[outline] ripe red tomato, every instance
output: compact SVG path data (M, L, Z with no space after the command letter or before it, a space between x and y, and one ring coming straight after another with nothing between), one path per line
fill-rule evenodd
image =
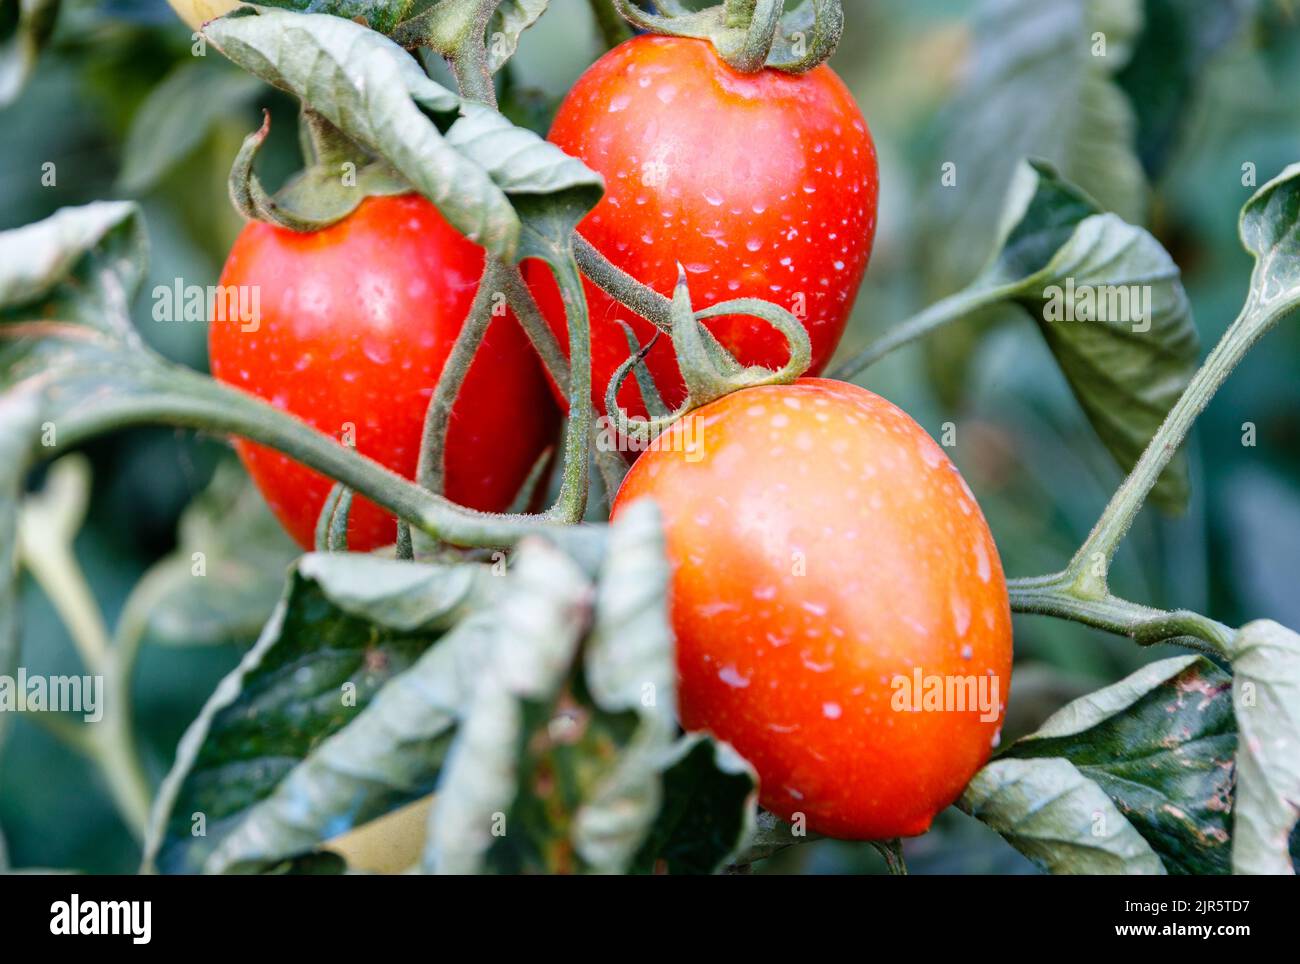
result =
M707 41L643 35L614 48L585 72L562 102L548 138L605 177L606 195L580 225L579 232L614 264L664 295L671 295L679 261L686 271L696 309L734 298L755 297L781 304L803 320L812 340L812 375L822 370L840 339L868 260L876 223L878 180L875 150L867 125L847 88L827 65L796 77L773 70L743 75L726 66ZM593 394L601 412L609 377L630 352L619 319L631 324L643 345L653 333L653 326L586 282L593 338ZM706 324L743 364L778 367L788 359L785 340L765 323L749 316L724 316ZM674 408L685 395L671 346L665 337L646 359L665 402ZM529 280L562 345L568 338L555 282L540 264L529 264ZM633 414L645 414L638 389L630 378L620 392L619 402Z
M214 320L210 329L211 368L216 377L287 410L327 434L339 437L352 425L356 449L408 478L414 476L428 401L475 294L485 261L484 251L458 233L425 198L408 196L366 199L351 216L323 230L305 235L252 221L234 244L220 280L224 286L258 286L261 323L247 332L237 320ZM454 502L482 510L506 510L553 436L559 419L537 359L512 314L494 318L458 397L447 439L445 492ZM281 522L302 546L311 547L316 521L332 483L276 451L238 440L235 444L247 468ZM364 552L395 541L395 519L360 497L353 503L349 523L349 548Z
M997 550L976 500L941 448L905 412L863 388L811 378L790 386L754 388L734 393L681 419L633 465L617 497L613 514L643 496L655 499L663 513L672 574L672 622L676 639L681 723L727 740L758 769L763 804L786 820L801 812L812 829L841 838L880 839L923 833L937 812L954 801L996 744L1010 679L1012 640L1007 590ZM982 694L988 712L958 710L956 700L926 704L933 678L959 688L977 707Z

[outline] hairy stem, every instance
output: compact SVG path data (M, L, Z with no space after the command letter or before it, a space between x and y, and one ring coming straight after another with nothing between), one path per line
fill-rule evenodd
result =
M70 417L61 425L60 446L71 448L92 437L118 428L146 424L163 424L243 437L275 449L339 482L436 539L468 547L497 548L510 546L527 534L550 529L554 524L545 517L485 513L460 507L428 491L282 411L244 393L178 366L168 366L166 388L148 394L107 399Z
M1235 634L1230 627L1197 613L1185 610L1165 611L1131 602L1109 594L1100 599L1079 598L1065 573L1052 576L1008 581L1012 611L1066 619L1119 635L1127 636L1144 646L1166 643L1178 644L1207 653L1226 656L1228 646Z
M591 335L587 306L578 268L571 252L565 251L564 256L551 268L559 286L568 322L570 373L568 390L569 420L566 429L560 492L556 504L548 515L554 520L562 522L578 522L585 513L589 479L589 448L594 426L591 392Z
M666 334L672 334L671 300L637 281L628 274L608 261L596 248L575 232L573 239L573 255L582 273L611 297L649 321Z
M445 455L448 431L454 405L491 322L493 298L500 289L499 278L509 269L501 262L492 259L487 264L471 307L441 372L426 414L416 476L417 482L431 492L443 496L445 481Z
M1132 471L1116 492L1069 566L1078 594L1084 598L1104 597L1106 593L1106 575L1113 556L1160 476L1183 442L1192 425L1239 362L1276 321L1276 315L1261 309L1253 295L1171 409Z

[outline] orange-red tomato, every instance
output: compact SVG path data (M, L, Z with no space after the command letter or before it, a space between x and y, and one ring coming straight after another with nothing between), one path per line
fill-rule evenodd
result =
M787 820L803 813L810 828L839 838L880 839L923 833L937 812L953 802L996 745L1010 680L1012 640L1008 594L996 547L976 500L941 448L902 409L864 389L830 380L806 379L789 386L746 389L703 407L679 421L634 464L615 501L614 516L638 498L654 498L663 514L672 573L671 614L677 649L681 723L727 740L757 768L763 805ZM958 691L974 709L958 708Z
M680 263L686 271L695 308L752 296L780 304L799 316L810 333L813 375L825 366L841 337L869 257L876 224L878 176L874 144L863 116L841 79L825 64L798 77L770 69L744 75L728 67L705 40L643 35L619 45L591 66L574 85L559 108L548 138L604 176L607 193L580 225L579 232L616 266L665 295L671 295ZM644 345L655 328L586 281L592 330L593 392L597 409L603 411L606 385L630 350L620 320L630 324ZM706 324L743 364L779 367L789 358L784 338L765 323L751 316L723 316ZM675 408L685 394L669 339L660 339L646 361L666 404ZM526 267L541 306L563 345L568 332L555 281L539 262ZM635 380L629 378L618 397L633 414L645 414Z
M210 330L211 367L215 377L261 397L332 436L351 435L357 450L409 478L415 474L426 410L439 375L470 308L484 267L485 251L457 232L425 198L410 195L368 198L349 217L317 233L296 233L255 221L246 226L231 250L220 284L257 290L261 317L255 327L235 320L213 321ZM488 511L507 509L556 432L558 416L536 356L513 315L493 319L456 402L447 438L445 492L456 503ZM305 548L312 544L315 524L332 483L276 451L237 440L236 447L255 482L284 526ZM395 519L368 501L358 497L349 517L349 548L364 552L395 541Z

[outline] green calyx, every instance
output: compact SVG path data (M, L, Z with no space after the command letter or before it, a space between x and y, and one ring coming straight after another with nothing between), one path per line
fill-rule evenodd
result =
M677 0L658 0L656 7L662 13L647 13L633 0L614 0L615 8L633 27L663 35L709 40L725 62L738 72L751 73L770 68L793 74L805 73L826 61L836 48L843 33L844 19L840 0L803 0L790 12L784 13L784 0L724 0L722 4L697 11L689 10Z
M255 157L270 131L270 113L265 111L263 125L245 139L233 163L228 182L231 200L238 211L246 217L300 232L318 231L349 216L366 197L396 195L410 192L412 188L388 165L374 158L316 112L304 108L300 122L300 144L306 167L273 195L265 190L253 170Z
M692 310L684 267L678 266L679 275L671 303L671 337L678 364L687 390L687 398L676 411L666 412L643 361L660 334L638 349L629 329L628 334L633 353L615 372L606 390L605 407L623 436L649 443L683 415L738 390L764 385L789 384L802 375L811 364L811 346L808 333L793 314L772 303L750 298L734 299L698 311ZM780 369L741 365L702 323L701 319L738 314L760 318L780 332L788 341L789 359ZM618 406L617 395L625 379L635 372L650 418L631 418Z

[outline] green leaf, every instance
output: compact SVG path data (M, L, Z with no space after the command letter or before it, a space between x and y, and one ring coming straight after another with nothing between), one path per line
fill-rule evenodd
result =
M351 21L323 15L268 11L255 15L230 16L206 25L205 35L230 59L273 85L291 93L357 143L388 163L419 192L430 199L462 233L504 259L528 256L519 250L522 217L549 218L556 207L564 210L562 221L575 223L599 198L603 182L592 171L533 133L514 126L480 105L462 104L459 98L427 77L413 58L397 44Z
M284 532L243 470L233 459L222 461L207 488L188 506L180 521L177 549L154 565L144 576L127 603L127 612L141 606L145 635L152 641L169 645L204 645L253 642L282 595L287 567L301 552Z
M1231 677L1204 657L1188 656L1152 663L1122 681L1070 703L1047 720L1037 732L1018 741L999 755L999 759L1064 758L1108 795L1133 828L1147 841L1170 873L1223 874L1230 872L1230 817L1233 807L1233 761L1238 741L1229 696Z
M619 752L617 763L592 787L574 818L573 841L577 854L589 869L602 873L624 873L641 846L662 804L661 773L677 734L675 652L668 611L669 572L661 518L653 502L645 501L629 507L610 531L607 555L598 580L594 624L584 650L582 674L593 705L588 729L603 731L604 746ZM628 727L627 713L636 716L635 726Z
M1166 870L1155 852L1099 786L1063 757L1039 759L997 759L978 772L957 805L998 832L1021 853L1051 873L1080 874L1163 874Z
M949 109L939 161L955 165L956 186L941 185L933 196L939 220L933 236L943 239L937 263L946 275L938 283L947 290L966 282L978 267L979 243L996 220L998 202L1011 182L1021 157L1044 157L1108 208L1132 223L1144 221L1146 182L1134 148L1135 126L1132 109L1113 78L1128 62L1141 24L1140 0L1002 0L977 5L969 48L973 56L965 86ZM1093 54L1098 34L1105 38L1105 56Z
M1199 342L1177 265L1150 233L1101 210L1084 194L1040 162L1022 164L1010 190L993 259L973 284L956 298L969 298L973 309L1008 300L1022 305L1034 318L1092 425L1122 469L1130 471L1197 369ZM1163 473L1152 495L1161 506L1175 510L1185 505L1189 494L1185 460L1179 455ZM1086 296L1093 296L1095 309L1089 312Z
M511 257L518 242L519 222L506 196L482 169L449 146L431 115L445 125L454 117L460 100L426 76L417 64L403 49L383 36L350 21L326 15L269 11L254 15L230 16L206 24L203 34L228 58L267 82L294 95L344 133L391 164L413 187L432 201L455 227L497 256Z
M315 846L432 792L455 731L458 714L472 687L473 670L491 641L494 629L490 614L472 614L429 648L410 669L388 680L352 723L330 736L290 771L269 796L246 810L204 865L207 872L261 872L287 861L298 861L314 852Z
M634 862L634 871L644 873L663 871L672 874L711 874L730 864L746 847L757 831L757 773L727 744L718 742L707 734L693 733L679 739L664 772L664 804Z
M483 568L420 565L358 554L305 555L293 572L284 599L258 641L233 672L223 680L179 744L175 763L160 789L151 820L145 862L165 872L199 872L225 838L242 826L250 808L272 795L283 780L330 737L360 715L384 684L411 666L465 614L482 602L492 579ZM201 819L204 835L195 835ZM335 830L348 829L343 819Z
M1242 243L1256 259L1246 311L1260 312L1267 316L1270 323L1292 311L1300 302L1300 164L1292 164L1256 192L1242 209L1239 229Z
M747 846L731 862L734 867L746 867L759 860L766 859L789 847L821 838L818 834L809 835L805 827L801 827L797 832L795 827L765 810L760 810L757 814L754 830L748 841Z
M33 70L40 53L48 42L56 24L60 0L15 0L0 11L0 109L16 100Z
M482 105L467 101L461 108L462 115L447 132L447 143L488 173L494 183L509 195L523 224L517 260L535 256L553 261L557 247L567 249L571 233L604 193L603 178L528 129L512 125L504 116Z
M140 193L151 189L163 175L188 156L199 144L218 120L237 114L263 87L258 79L226 65L217 58L193 58L176 66L149 94L134 115L123 150L123 167L119 177L119 187L125 192Z
M492 15L487 32L487 48L489 69L494 73L500 70L516 52L522 32L532 26L546 10L550 0L503 0Z
M79 207L64 208L42 221L0 233L0 321L37 321L49 319L77 322L135 344L139 337L129 326L129 306L144 275L147 241L138 208L131 202L95 202Z
M1236 761L1237 783L1234 816L1232 864L1235 873L1256 874L1295 874L1295 869L1288 848L1289 837L1300 818L1300 635L1270 620L1259 620L1241 627L1230 648L1234 673L1233 702L1240 737Z

